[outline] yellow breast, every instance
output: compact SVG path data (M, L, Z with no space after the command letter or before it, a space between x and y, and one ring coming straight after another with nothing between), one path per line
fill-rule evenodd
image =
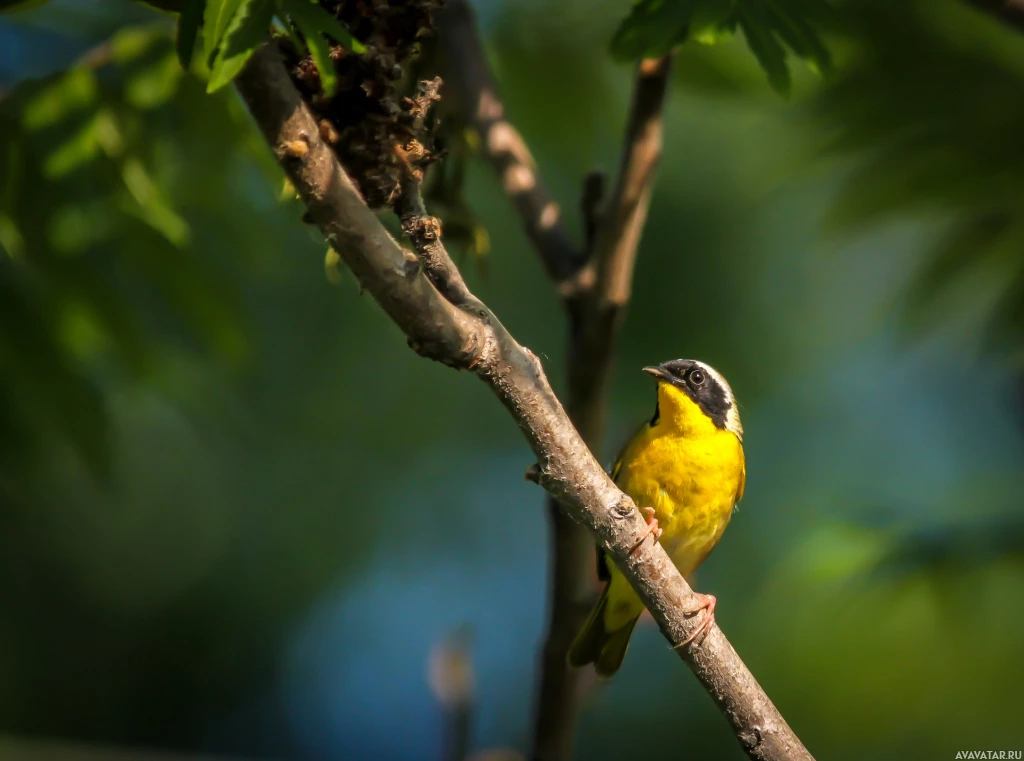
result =
M709 425L679 425L679 420L665 419L654 426L645 426L627 446L614 472L615 481L635 502L638 507L652 507L663 533L660 541L683 575L688 575L704 560L721 537L744 487L745 467L742 443L732 432ZM702 415L698 409L690 413Z

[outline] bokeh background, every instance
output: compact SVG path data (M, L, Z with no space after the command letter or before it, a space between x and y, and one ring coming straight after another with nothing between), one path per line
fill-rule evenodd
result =
M505 412L474 378L419 359L352 277L325 262L325 245L280 193L281 178L230 88L212 97L173 58L173 19L128 2L61 0L0 17L0 735L284 759L441 759L444 711L427 678L431 653L455 634L469 642L475 682L471 747L525 749L545 602L547 528L541 492L521 477L531 455ZM747 430L748 492L726 536L695 581L720 599L718 621L799 735L820 759L945 759L962 749L1024 748L1024 284L1024 35L953 0L846 4L829 36L837 71L823 79L797 65L792 97L776 96L742 41L681 52L666 115L666 147L614 374L609 441L621 443L654 400L642 365L682 356L708 360L733 382ZM615 169L631 73L607 56L607 41L628 8L624 0L476 1L476 8L509 113L526 137L574 232L579 179L592 168ZM650 623L639 630L621 674L588 694L577 729L578 759L743 758L721 715ZM565 323L556 297L489 168L470 158L464 186L476 245L457 247L469 284L541 358L557 387L563 382Z

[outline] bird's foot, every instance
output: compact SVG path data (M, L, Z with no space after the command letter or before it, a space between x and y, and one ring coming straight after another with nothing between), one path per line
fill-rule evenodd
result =
M655 510L650 507L644 507L640 509L647 523L648 529L644 535L631 549L629 554L632 555L636 553L647 538L653 534L655 541L661 538L662 531L655 516Z
M694 592L693 597L696 604L690 609L683 611L686 616L698 615L702 610L707 612L695 630L682 642L674 647L678 649L686 646L691 643L700 644L710 631L715 621L714 611L717 601L717 597Z

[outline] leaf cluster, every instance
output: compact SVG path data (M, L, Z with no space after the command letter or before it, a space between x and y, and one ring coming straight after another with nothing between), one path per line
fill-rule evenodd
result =
M864 0L848 7L846 14L857 49L849 64L813 105L814 118L829 137L830 151L856 156L858 160L831 213L831 225L848 231L905 217L938 221L940 230L908 295L912 323L935 319L935 304L961 302L965 290L997 294L982 343L1019 353L1024 335L1024 202L1020 190L1024 185L1024 107L1018 95L1024 88L1024 54L1018 33L954 1L894 5L880 0Z
M241 357L245 346L238 310L222 277L193 252L190 215L175 199L183 178L179 154L186 118L169 115L165 107L196 89L197 81L184 77L162 27L125 28L72 69L44 80L24 83L0 102L0 149L4 152L0 182L0 377L1 462L24 462L38 447L51 445L53 437L70 442L98 478L107 474L109 429L101 389L120 373L145 374L152 369L167 336L179 333L188 342L225 357ZM209 167L216 166L208 157L195 156Z
M691 41L706 45L713 45L731 39L737 30L742 31L748 47L757 59L773 88L780 94L788 94L791 88L791 75L787 59L790 53L806 62L813 70L823 73L832 70L832 58L821 37L821 27L832 19L832 10L826 0L637 0L629 15L619 27L611 43L611 52L614 58L625 61L664 56L678 46Z
M365 46L335 17L318 4L309 0L184 0L178 24L177 49L182 66L187 69L190 64L200 27L203 27L203 58L211 70L207 92L214 92L230 83L242 69L249 58L266 39L273 23L288 31L312 56L324 77L324 90L332 95L338 84L331 63L329 37L349 51L359 54L366 52Z

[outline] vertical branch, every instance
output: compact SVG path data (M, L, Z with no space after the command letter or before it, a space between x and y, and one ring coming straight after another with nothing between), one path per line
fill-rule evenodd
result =
M464 0L451 0L439 20L438 35L444 80L464 120L480 134L483 150L515 206L524 229L563 298L569 322L567 413L592 452L602 452L607 411L607 393L615 342L630 295L633 270L662 144L661 112L670 72L669 58L642 62L638 69L618 175L610 197L602 207L604 176L595 172L586 178L581 201L587 245L582 251L573 246L562 225L558 207L543 184L524 139L506 118L469 6ZM594 543L587 529L571 520L554 499L549 498L547 508L551 525L548 625L541 657L531 757L541 761L556 761L569 758L578 703L580 672L567 665L567 653L593 602Z
M599 211L591 254L585 269L575 278L584 290L585 306L577 334L572 336L572 354L570 362L570 390L568 408L575 423L587 441L599 445L605 424L607 390L616 339L630 298L634 267L641 235L646 219L656 170L662 151L662 111L671 69L671 57L643 60L637 69L619 172L611 195Z
M639 64L619 173L611 196L598 213L601 182L592 174L584 185L583 208L586 228L594 227L588 265L575 276L579 290L569 290L571 321L569 343L567 413L593 453L603 451L607 412L608 384L614 356L615 343L629 299L634 266L662 145L662 109L672 63L668 57ZM544 648L539 697L535 711L533 758L539 761L557 761L569 758L577 708L579 672L567 665L567 653L593 602L594 547L586 529L570 520L556 502L549 500L548 508L553 531L551 550L551 599L549 625Z

